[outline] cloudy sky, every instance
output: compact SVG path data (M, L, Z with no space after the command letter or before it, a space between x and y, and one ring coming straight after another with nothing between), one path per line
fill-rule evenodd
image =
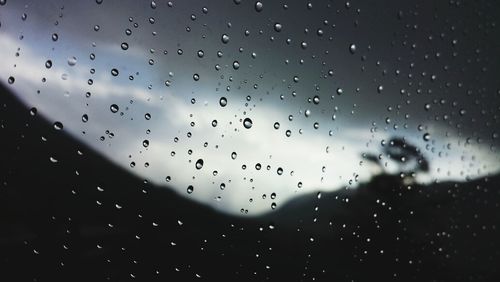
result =
M499 172L500 166L498 148L500 94L498 78L498 60L499 36L493 12L482 2L456 5L452 8L439 4L401 5L398 0L372 4L322 1L296 3L262 2L262 8L254 1L174 1L171 6L167 1L90 1L8 1L0 9L0 48L2 55L0 78L29 108L36 107L39 115L64 125L63 130L127 170L145 179L228 213L241 214L242 209L253 215L270 211L272 203L279 205L300 194L353 187L382 172L381 168L362 160L362 153L382 154L382 143L398 135L419 147L431 165L429 173L417 176L420 182L452 180L463 181ZM398 167L383 154L380 160L388 172L396 172ZM203 166L196 168L197 160L203 160ZM228 101L222 107L221 97ZM16 80L9 85L10 76Z

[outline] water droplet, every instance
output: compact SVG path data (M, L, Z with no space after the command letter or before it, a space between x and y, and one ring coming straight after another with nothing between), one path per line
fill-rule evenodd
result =
M198 50L197 52L197 56L200 58L204 57L204 51L202 50Z
M119 72L116 68L114 68L111 70L111 74L114 76L118 76Z
M114 104L113 103L110 107L111 112L114 113L118 112L119 108L118 105Z
M217 120L213 120L212 122L212 126L215 127L217 126Z
M259 1L255 2L255 9L257 12L261 12L263 9L263 3Z
M48 69L50 69L52 66L52 61L51 60L47 60L45 63L45 67Z
M151 114L150 113L146 113L144 116L146 120L150 120L151 118Z
M35 116L37 113L37 109L38 108L35 107L31 108L29 112L31 116Z
M203 159L198 159L196 162L195 166L197 170L198 168L198 170L201 169L203 167L204 163Z
M122 43L121 44L121 49L123 50L127 50L129 47L128 43L124 42Z
M71 57L69 57L67 61L69 66L75 66L77 62L77 58L73 56Z
M383 85L379 85L377 88L377 92L380 93L382 92L384 88Z
M227 99L225 97L221 97L219 101L219 103L221 107L225 107L227 104Z
M227 34L223 34L221 37L221 39L222 43L226 44L228 43L230 38L229 37Z
M238 61L234 61L233 63L233 67L235 70L239 69L240 65Z
M353 54L356 52L356 45L354 44L350 44L349 49L350 53Z
M341 88L337 88L336 93L339 95L343 94L343 89Z
M190 184L187 188L187 193L190 194L194 191L194 187L191 185Z
M86 123L86 121L87 123L89 119L87 114L83 114L85 115L82 115L82 122Z
M319 104L320 100L319 96L314 96L313 99L313 103L315 104Z
M57 130L58 130L58 131L63 129L63 124L61 122L57 121L53 124L54 129Z
M200 78L200 76L196 73L194 74L193 75L193 79L194 81L198 81Z
M8 83L11 84L13 84L15 82L15 78L12 76L11 75L8 79Z
M274 30L277 32L281 32L282 28L282 24L278 23L275 23L274 26Z
M282 175L283 174L283 170L280 166L277 170L277 174L280 175ZM272 195L271 196L272 198Z
M145 148L147 148L149 145L149 140L145 139L147 140L143 140L143 143L142 143Z
M57 33L53 33L51 37L54 42L58 40L58 34Z
M232 152L231 155L231 157L234 161L236 159L237 155L237 153L236 152Z
M429 133L425 133L423 136L423 140L425 141L429 141L431 138L430 134Z
M274 127L276 130L279 129L280 125L279 122L275 122L274 125Z
M243 122L243 124L246 129L250 129L251 128L253 124L251 119L249 118L245 118Z

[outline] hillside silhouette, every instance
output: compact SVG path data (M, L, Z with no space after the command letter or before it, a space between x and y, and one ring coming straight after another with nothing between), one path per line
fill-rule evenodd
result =
M499 281L500 246L498 232L500 195L498 175L466 182L443 182L427 186L413 185L408 189L399 176L382 174L355 189L343 189L333 192L300 196L282 205L276 210L259 217L229 216L178 195L165 187L157 187L125 171L61 131L54 130L52 124L38 115L34 116L2 86L0 98L0 135L3 141L0 150L0 268L3 281L104 281L404 281Z

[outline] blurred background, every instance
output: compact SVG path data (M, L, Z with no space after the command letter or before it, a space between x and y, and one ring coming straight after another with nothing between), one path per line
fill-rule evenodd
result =
M132 1L22 1L0 0L0 137L0 268L6 281L49 281L67 279L74 281L149 281L153 280L304 281L495 281L500 278L497 268L500 258L498 231L500 196L499 120L500 106L499 56L500 36L497 25L499 5L493 1L404 2L334 1Z

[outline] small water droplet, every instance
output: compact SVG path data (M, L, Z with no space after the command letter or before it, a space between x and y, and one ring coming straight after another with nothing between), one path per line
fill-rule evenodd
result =
M63 129L63 124L61 122L57 121L53 124L54 129L57 130L58 130L58 131Z
M75 66L77 62L77 58L73 56L71 57L69 57L67 61L67 62L69 66Z
M259 1L255 2L255 9L257 12L261 12L263 9L263 3Z
M250 129L252 127L253 123L251 119L250 118L246 118L243 120L243 124L246 129Z
M118 105L114 104L113 103L110 107L111 112L114 113L118 112L119 110L119 109Z
M197 170L198 168L198 170L201 169L203 167L204 163L203 159L198 159L196 162L195 166Z
M225 107L227 104L227 98L223 97L221 97L219 101L219 103L221 107Z
M274 26L274 30L277 32L281 32L282 28L282 24L278 23L275 23Z
M229 37L227 34L223 34L221 37L221 39L222 43L226 44L228 43L230 38Z
M354 44L350 44L349 49L350 53L353 54L356 52L356 45Z

